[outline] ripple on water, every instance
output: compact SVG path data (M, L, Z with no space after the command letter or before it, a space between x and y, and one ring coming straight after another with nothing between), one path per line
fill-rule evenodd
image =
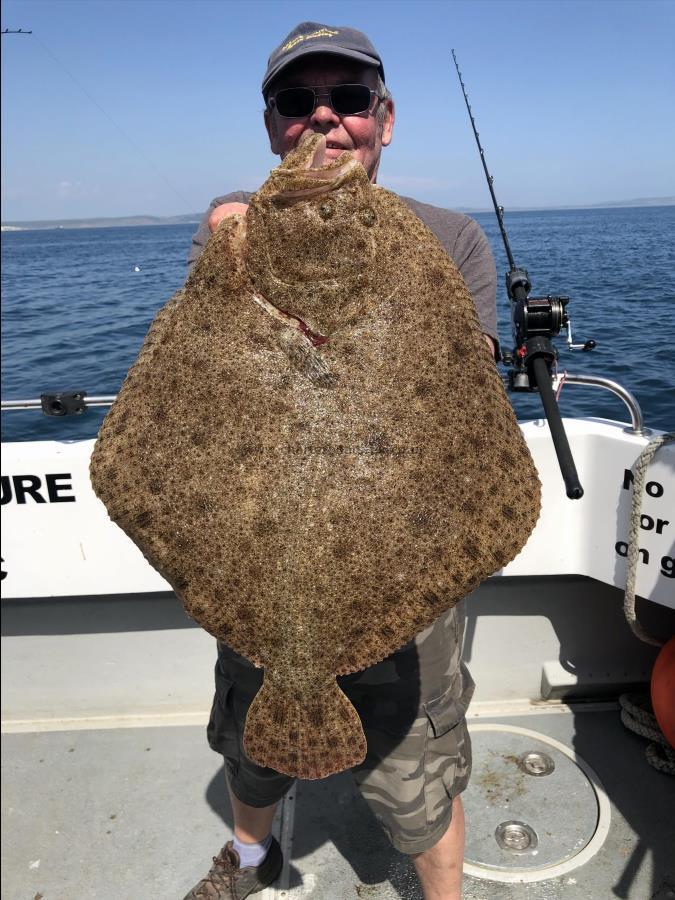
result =
M183 282L194 224L177 226L8 232L2 238L3 398L32 397L47 389L82 388L93 394L115 393L134 359L153 316ZM575 342L595 338L599 347L591 354L569 352L559 340L561 369L610 377L636 394L649 425L662 428L675 426L675 355L672 351L672 311L675 304L675 207L624 209L541 211L506 214L506 225L516 261L529 269L535 295L561 293L569 295ZM95 436L105 411L91 410L83 417L48 419L35 412L3 414L3 440L63 439ZM596 389L567 386L560 397L563 415L586 415L628 420L625 408L619 399ZM503 278L507 265L493 213L476 215L494 249L498 274L499 331L504 347L510 346L510 322ZM541 418L541 407L537 396L510 395L519 419Z

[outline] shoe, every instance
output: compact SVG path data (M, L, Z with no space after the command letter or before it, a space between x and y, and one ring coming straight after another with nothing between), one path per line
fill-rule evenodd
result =
M283 859L279 843L273 838L266 856L259 866L240 868L239 854L233 849L233 841L229 841L213 860L213 865L206 876L185 896L184 900L242 900L252 894L262 890L274 881L281 871Z

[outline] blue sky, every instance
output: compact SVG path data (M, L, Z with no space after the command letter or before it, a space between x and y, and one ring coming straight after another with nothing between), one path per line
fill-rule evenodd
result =
M5 0L1 27L32 29L35 36L2 36L2 220L145 214L164 215L202 211L214 195L239 188L256 189L275 163L263 129L260 83L268 55L294 25L303 19L364 29L381 54L397 107L397 124L393 144L384 151L379 180L385 187L448 207L488 207L489 197L449 51L456 49L499 199L506 207L579 204L675 194L675 53L675 3L670 0L578 0L417 2L271 2L207 0Z

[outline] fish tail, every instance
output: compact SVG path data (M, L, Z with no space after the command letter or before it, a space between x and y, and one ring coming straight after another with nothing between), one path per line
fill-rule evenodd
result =
M366 742L359 716L351 703L334 680L319 691L309 694L281 690L279 684L266 675L262 686L249 709L243 739L245 753L256 763L294 777L306 779L317 779L345 770L362 762L366 753Z

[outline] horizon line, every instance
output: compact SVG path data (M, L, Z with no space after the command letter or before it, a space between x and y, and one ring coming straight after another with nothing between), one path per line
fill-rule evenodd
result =
M179 224L168 220L182 219L186 225L194 221L200 222L205 212L166 214L158 215L147 213L119 215L115 216L100 215L84 216L70 218L36 219L21 220L13 219L1 220L0 225L4 228L37 225L61 224L145 219L154 221L158 223ZM519 206L503 207L504 212L552 211L568 209L584 209L675 205L675 196L635 198L626 200L596 202L591 204L557 204L541 206ZM454 206L455 211L465 213L476 213L495 212L493 207Z

